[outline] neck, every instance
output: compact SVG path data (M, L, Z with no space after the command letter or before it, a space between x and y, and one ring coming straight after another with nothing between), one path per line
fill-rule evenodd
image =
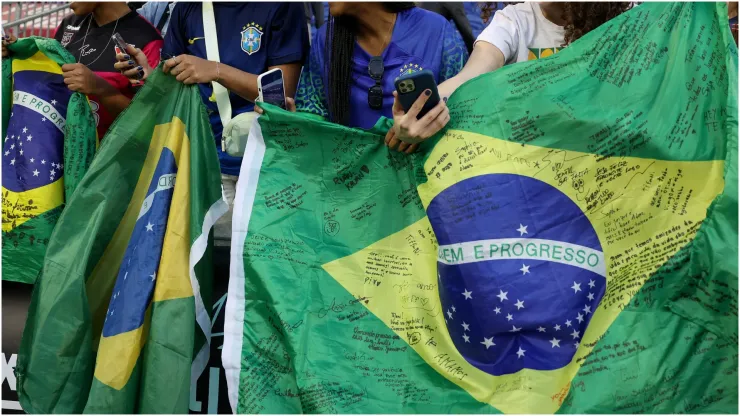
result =
M566 22L563 18L565 4L561 2L540 2L539 5L543 15L546 19L555 24L559 26L565 26Z
M130 12L130 10L126 3L118 2L100 2L95 8L92 13L95 20L98 26L102 26L116 20Z
M357 33L358 39L369 41L385 41L389 39L392 32L396 17L395 13L388 12L378 3L368 3L365 7L359 8L358 12L354 16L358 24Z

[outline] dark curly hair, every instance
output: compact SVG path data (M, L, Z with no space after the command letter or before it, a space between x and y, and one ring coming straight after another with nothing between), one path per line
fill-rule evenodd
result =
M564 12L562 17L566 22L565 29L564 42L563 46L566 46L585 35L587 33L613 18L630 9L632 6L632 2L566 2L564 5Z

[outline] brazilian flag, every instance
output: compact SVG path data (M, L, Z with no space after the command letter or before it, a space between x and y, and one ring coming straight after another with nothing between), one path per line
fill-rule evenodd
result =
M644 3L607 23L550 57L506 67L468 82L449 98L451 121L440 135L424 143L419 153L410 157L384 148L381 122L374 131L353 130L269 107L251 131L235 199L232 269L226 312L223 358L233 410L243 413L737 413L737 278L737 52L722 3Z
M227 208L221 192L220 172L211 129L196 86L185 86L158 69L109 131L96 157L62 215L52 236L39 280L35 287L17 362L17 387L21 405L28 413L187 413L191 388L208 363L211 320L210 290L212 279L210 229Z
M85 95L70 91L64 83L61 69L62 65L75 62L75 58L55 40L35 37L20 39L9 46L10 56L2 61L2 135L3 139L2 160L2 246L3 280L33 284L41 269L51 234L67 201L84 175L96 151L95 119Z

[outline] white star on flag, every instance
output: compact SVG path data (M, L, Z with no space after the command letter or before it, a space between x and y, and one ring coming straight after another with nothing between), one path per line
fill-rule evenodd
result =
M520 346L519 348L516 354L517 354L518 358L522 358L525 354L526 350L523 350Z
M538 332L545 332L546 330L545 328L540 326L540 327L537 328Z
M456 312L456 308L453 306L451 307L452 311L452 312Z
M572 321L570 320L566 320L565 324L568 328L569 327L572 325Z
M589 287L592 288L595 286L595 282L592 280L590 280L588 284Z
M46 164L46 161L42 159L41 163L44 164Z
M55 175L55 171L53 168L50 172L51 175Z
M503 292L501 289L499 295L496 295L500 300L502 303L504 300L508 300L507 296L508 292Z
M27 141L31 141L33 137L32 135L28 135L27 137Z
M11 160L10 164L13 165L15 164L15 158L11 159Z
M572 287L570 288L574 290L574 293L578 293L576 292L581 291L580 284L581 283L578 283L574 282Z
M575 342L574 345L575 348L578 349L580 344L579 342Z
M466 300L467 299L472 299L472 292L465 289L466 290L462 293Z
M15 148L15 144L11 144L10 148L11 150Z
M468 336L464 334L463 333L463 338L466 343L467 343L471 342L469 340L469 336Z
M464 331L469 331L469 324L468 324L463 321L462 325L464 329Z
M19 153L21 154L19 155L23 155L24 153L25 152L21 149Z
M128 279L127 278L127 276L128 272L126 272L124 276L124 280ZM129 259L129 263L130 265L130 261Z
M46 121L46 119L44 116L41 121L44 122Z
M10 138L6 136L5 139L6 143L9 139L10 141Z
M501 312L500 308L498 307L497 306L494 310L494 311L496 314L500 314Z
M525 265L523 264L522 268L518 270L522 271L523 275L529 274L530 273L529 268L531 266Z
M35 158L31 158L30 161L32 163L36 162L35 161Z
M148 222L146 226L145 226L147 231L153 231L153 224L149 222Z
M4 154L6 156L8 156L10 152L9 151L8 149Z
M560 347L559 343L560 341L559 339L553 338L553 339L549 341L552 345L551 349L552 348L556 347Z
M22 131L22 133L27 133L28 130L27 127L24 127Z
M446 312L449 318L452 319L452 314L448 309L447 312Z
M518 299L517 298L517 302L515 304L518 310L522 308L524 308L524 302Z
M484 341L480 343L484 345L485 345L487 350L490 346L494 346L496 345L493 341L493 337L489 338L485 338L484 336Z
M513 320L513 316L511 314L507 314L507 320L509 321Z
M585 306L583 310L586 314L592 313L591 312L591 307L589 305L585 305Z
M523 236L524 234L528 234L527 230L527 226L520 224L520 226L517 230L519 233L520 231L520 236Z
M518 328L514 325L513 325L511 330L508 332L518 332L522 329L520 328L522 327Z
M38 176L40 172L38 170L34 170L33 173L34 176Z
M583 315L579 313L577 316L577 319L579 323L582 323L584 319L584 316Z
M51 104L54 105L56 105L57 101L55 100L51 100Z
M571 335L574 339L579 338L580 333L579 332L579 331L574 330L572 334Z
M151 277L152 279L153 282L156 278L156 274L154 272L153 274L148 277Z
M586 297L591 301L595 300L594 299L594 297L593 293L588 293L590 294Z
M556 324L554 327L555 330L558 331L561 329L561 326Z

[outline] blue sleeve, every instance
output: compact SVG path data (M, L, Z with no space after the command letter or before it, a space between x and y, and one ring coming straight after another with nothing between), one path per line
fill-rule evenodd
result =
M164 40L164 45L162 49L162 59L165 59L187 53L186 34L185 30L186 26L184 11L185 4L177 3L172 10L170 17L169 23Z
M481 16L481 12L478 2L465 2L464 5L468 19L470 23L474 38L477 38L484 28L484 25Z
M320 41L318 35L311 48L311 52L307 63L302 70L297 89L295 100L297 110L314 114L328 118L328 108L323 80L322 79L322 70L319 57L320 49L323 45L323 41Z
M157 8L157 3L153 2L146 2L141 8L137 9L137 13L146 19L150 24L155 25L156 16Z
M439 76L440 83L458 74L464 66L468 58L468 53L464 41L459 33L453 25L447 22L444 27L442 36L443 42L442 59L442 63Z
M309 46L308 35L308 30L306 22L305 14L302 3L283 3L276 11L271 24L271 31L269 40L267 61L266 63L268 67L297 62L303 63L307 54Z

